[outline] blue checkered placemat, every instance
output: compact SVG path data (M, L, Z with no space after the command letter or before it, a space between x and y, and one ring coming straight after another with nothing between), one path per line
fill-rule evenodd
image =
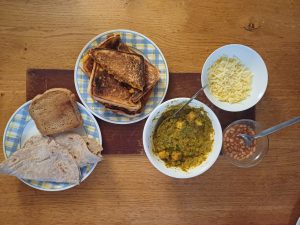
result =
M108 122L120 124L127 124L137 122L147 117L153 110L157 106L162 102L164 98L168 88L169 76L167 64L163 55L159 48L148 38L143 35L133 31L125 30L113 30L99 35L94 38L84 47L77 60L76 65L74 71L74 80L77 93L83 103L93 114L99 118ZM103 105L95 101L88 95L87 91L89 80L87 76L82 70L82 59L85 54L89 49L98 45L98 44L106 39L108 35L113 33L117 34L116 33L120 34L123 43L125 43L141 52L142 54L150 60L150 62L158 68L160 72L160 79L152 92L146 105L142 113L134 116L119 115L111 111L106 109Z
M27 125L32 119L29 114L29 108L31 101L28 101L19 108L13 115L10 119L7 125L4 133L3 148L6 159L13 153L19 149L21 144L21 139L24 130ZM102 139L100 130L98 125L94 117L87 111L85 107L78 103L78 107L83 119L83 125L85 132L88 137L96 139L100 143L102 143ZM64 190L70 188L74 186L67 183L42 182L31 180L20 179L25 183L30 186L37 189L48 191L55 191ZM96 166L96 164L81 168L81 181L87 178Z

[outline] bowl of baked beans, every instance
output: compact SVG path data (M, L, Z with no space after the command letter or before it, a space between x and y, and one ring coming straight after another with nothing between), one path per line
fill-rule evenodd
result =
M223 134L223 141L222 152L225 157L233 164L239 167L248 168L257 165L261 161L268 151L269 143L268 137L264 137L254 140L251 146L247 146L244 141L239 135L244 134L254 135L260 132L262 129L261 125L257 122L252 120L246 119L241 119L243 120L238 120L232 123L224 129Z

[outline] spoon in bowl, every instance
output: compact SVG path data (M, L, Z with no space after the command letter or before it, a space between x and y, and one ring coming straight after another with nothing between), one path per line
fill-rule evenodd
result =
M194 94L191 98L176 111L171 117L174 117L175 116L184 108L193 100L199 95L201 91L205 89L208 85L207 83L206 85L205 85Z
M196 92L189 100L185 103L174 113L172 115L165 118L160 118L157 123L157 126L156 127L160 126L162 124L170 119L174 117L184 108L193 100L207 87L208 87L208 84L205 85Z
M292 119L281 123L277 125L267 129L263 131L258 134L254 135L245 134L241 134L237 135L239 136L243 139L245 143L248 147L252 145L252 144L255 139L263 137L273 133L287 127L292 125L298 122L300 122L300 116L299 116Z

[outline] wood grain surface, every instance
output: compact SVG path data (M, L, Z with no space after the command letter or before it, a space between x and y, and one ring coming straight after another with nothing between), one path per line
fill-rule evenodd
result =
M160 47L166 58L170 71L199 73L206 58L216 48L229 43L240 43L250 46L259 52L265 61L269 72L269 82L267 92L256 108L256 119L267 127L300 114L300 4L299 0L243 0L219 1L215 0L193 1L112 0L60 1L41 0L31 1L0 1L0 130L2 134L10 116L25 100L26 69L31 68L50 68L73 69L77 56L87 41L96 35L107 30L122 28L135 30L149 37ZM183 225L206 224L254 224L271 225L295 224L300 214L300 141L300 123L270 136L270 146L268 154L262 162L254 168L246 169L236 168L220 157L211 169L197 178L185 180L176 180L165 176L152 167L144 155L107 155L104 160L95 170L88 179L79 186L70 190L57 193L50 193L34 190L13 177L0 176L0 225L67 224L112 224L117 225L138 224ZM1 153L0 160L5 159Z
M142 139L143 128L146 121L146 119L133 124L122 125L109 123L96 118L101 130L103 141L103 147L104 149L103 154L144 154ZM26 82L26 101L30 100L35 96L43 93L47 90L53 88L67 88L74 93L76 93L74 82L74 70L38 69L30 69L27 71ZM171 73L169 77L169 85L167 94L165 100L179 97L190 96L197 92L197 91L201 85L201 75L196 73ZM215 113L218 117L223 128L224 128L232 122L242 118L255 120L255 106L242 112L236 112L234 113L225 111L218 108L211 103L202 92L199 94L198 99L209 106ZM77 101L80 101L78 95L76 94Z

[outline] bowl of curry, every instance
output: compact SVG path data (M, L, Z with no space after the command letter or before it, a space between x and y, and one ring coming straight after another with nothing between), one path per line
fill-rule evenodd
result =
M175 116L172 116L179 108L183 104L190 99L187 98L175 98L167 101L157 107L149 116L144 127L143 136L143 143L145 152L149 160L155 168L166 175L176 178L190 178L202 174L212 166L217 159L220 153L222 144L222 129L217 117L210 108L200 101L194 100Z

